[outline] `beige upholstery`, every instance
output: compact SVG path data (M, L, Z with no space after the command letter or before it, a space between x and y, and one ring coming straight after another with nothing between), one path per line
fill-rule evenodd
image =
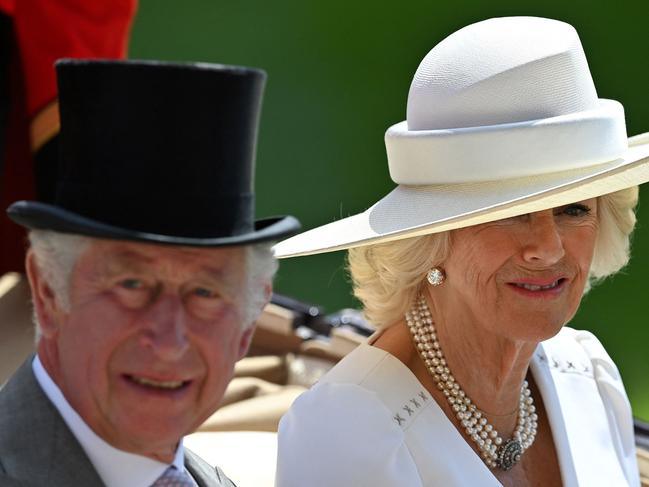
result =
M0 384L3 384L34 349L34 328L32 323L29 286L24 276L16 273L8 273L0 278Z
M297 396L307 389L301 386L284 386L264 381L255 377L235 378L227 389L225 399L232 402L221 407L200 427L199 431L227 431L246 430L276 432L279 420Z
M649 487L649 450L642 450L638 449L638 461L640 473L642 487Z

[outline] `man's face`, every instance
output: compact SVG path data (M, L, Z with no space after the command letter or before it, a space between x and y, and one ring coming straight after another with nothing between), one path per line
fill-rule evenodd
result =
M91 244L78 260L71 277L69 310L62 310L53 298L51 303L41 297L36 304L44 334L39 345L39 356L71 405L97 434L118 448L157 458L171 458L179 439L196 428L217 408L233 372L234 363L246 353L252 331L245 328L247 286L245 252L241 246L207 249L175 247L93 239Z

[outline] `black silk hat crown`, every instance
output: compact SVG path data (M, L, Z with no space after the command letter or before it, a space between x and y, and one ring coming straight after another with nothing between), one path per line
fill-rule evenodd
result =
M297 220L291 216L254 220L254 167L257 130L265 77L264 71L251 68L206 64L184 64L143 61L62 60L56 64L61 122L59 180L54 204L20 200L9 207L8 214L16 222L29 228L50 230L98 237L192 246L236 245L278 239L295 232L299 227Z

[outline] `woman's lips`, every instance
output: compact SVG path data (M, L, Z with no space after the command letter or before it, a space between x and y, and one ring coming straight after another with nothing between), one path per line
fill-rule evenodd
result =
M516 292L522 295L530 297L554 297L560 294L566 286L568 279L563 277L557 277L559 278L543 279L524 279L508 282L507 285Z

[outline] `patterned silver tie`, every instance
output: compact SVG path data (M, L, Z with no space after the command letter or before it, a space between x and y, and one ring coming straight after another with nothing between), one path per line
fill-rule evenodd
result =
M153 483L151 487L195 487L196 483L191 478L184 470L180 471L173 466L171 466Z

